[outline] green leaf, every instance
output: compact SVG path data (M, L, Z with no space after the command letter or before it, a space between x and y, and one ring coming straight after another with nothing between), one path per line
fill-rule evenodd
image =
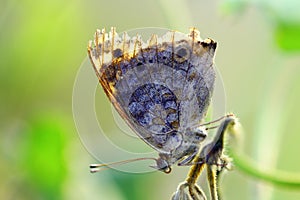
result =
M279 23L276 28L275 35L276 42L277 44L282 50L287 51L300 51L300 22L298 23L290 23L287 22L283 23Z
M23 166L25 169L27 174L28 184L31 185L33 191L45 199L62 199L62 188L66 175L66 168L64 154L63 150L66 145L66 132L64 127L64 123L60 118L48 114L44 115L40 115L32 120L30 120L30 130L25 131L26 137L25 146L23 154L24 154Z

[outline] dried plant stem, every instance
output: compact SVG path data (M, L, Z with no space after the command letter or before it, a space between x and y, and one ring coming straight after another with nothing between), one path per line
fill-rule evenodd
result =
M219 197L217 188L218 187L217 182L217 177L216 168L214 166L210 165L208 166L207 167L207 178L209 181L209 186L211 194L211 200L218 200L218 195Z
M197 183L196 182L198 178L202 172L205 166L205 164L203 163L199 163L201 164L196 164L191 167L187 178L186 181L189 185L193 185ZM200 162L200 158L198 155L196 159L195 158L195 163Z

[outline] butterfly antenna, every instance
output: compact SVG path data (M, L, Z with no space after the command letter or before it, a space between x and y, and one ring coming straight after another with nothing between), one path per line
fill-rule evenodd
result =
M219 125L216 126L206 127L205 130L211 130L219 127Z
M235 115L233 113L229 113L229 114L223 116L215 120L205 123L198 125L200 126L204 126L212 124L218 122L223 119L230 117L233 117Z
M157 161L157 159L155 158L136 158L134 159L130 159L122 161L115 162L103 164L91 164L90 167L90 172L93 173L94 173L104 170L111 168L112 166L116 166L125 164L137 161L146 160L152 160Z

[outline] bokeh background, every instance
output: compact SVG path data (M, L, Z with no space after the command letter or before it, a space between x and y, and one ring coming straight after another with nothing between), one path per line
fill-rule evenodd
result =
M87 199L115 200L158 199L169 199L179 183L184 180L188 169L176 167L171 174L166 175L159 172L147 173L125 173L114 170L106 170L98 174L90 174L88 168L89 163L99 162L86 150L78 135L72 115L72 96L73 86L78 70L86 58L86 46L97 28L116 26L119 31L142 27L162 27L187 32L189 27L195 26L200 30L203 38L210 37L218 42L216 63L222 76L227 95L226 108L238 116L243 126L243 141L240 145L239 150L253 159L259 169L279 169L296 174L300 172L299 146L300 138L300 125L299 121L300 105L300 0L263 0L259 1L235 0L204 1L198 0L106 1L102 0L72 1L58 1L0 0L0 168L0 199L31 199L62 199L66 200ZM224 175L221 185L224 199L257 199L270 200L289 199L293 200L300 199L300 190L276 187L258 180L236 169ZM99 104L108 111L97 111L108 127L112 122L111 117L105 117L110 113L110 106L103 92L99 89ZM198 181L207 193L205 175ZM116 152L102 151L114 161ZM110 130L109 134L118 135L118 131Z

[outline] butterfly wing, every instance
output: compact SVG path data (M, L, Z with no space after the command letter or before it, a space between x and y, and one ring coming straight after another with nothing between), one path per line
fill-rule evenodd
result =
M102 30L98 30L95 35L95 41L90 43L88 49L89 55L98 78L105 92L113 105L121 116L131 128L135 131L138 136L153 148L162 153L169 153L181 145L184 140L184 130L192 125L200 122L205 114L207 110L212 94L215 76L213 65L213 60L216 44L212 40L202 41L197 30L192 29L189 35L185 35L177 32L172 31L168 32L159 39L155 34L145 44L139 36L131 38L125 33L120 38L113 27L109 34Z

